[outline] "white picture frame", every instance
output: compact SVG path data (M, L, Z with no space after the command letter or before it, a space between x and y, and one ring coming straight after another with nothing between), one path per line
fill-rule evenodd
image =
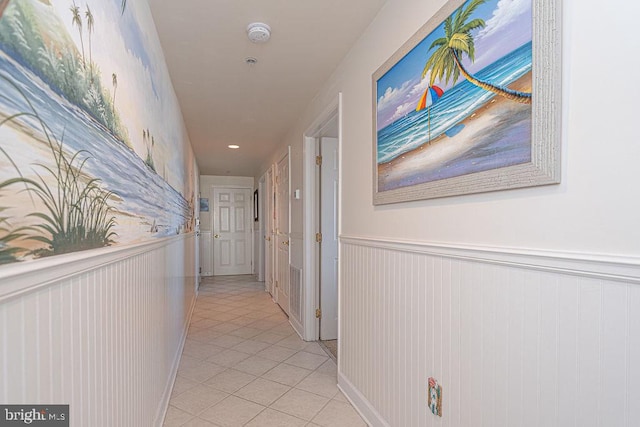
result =
M469 2L462 0L450 0L372 75L373 111L373 204L377 205L528 187L560 183L561 129L561 18L562 0L531 0L531 9L531 121L530 158L527 162L413 184L383 187L380 171L390 170L385 162L379 162L379 108L390 89L385 90L379 83L385 76L422 42L428 39L449 16L456 13L459 8L468 6Z

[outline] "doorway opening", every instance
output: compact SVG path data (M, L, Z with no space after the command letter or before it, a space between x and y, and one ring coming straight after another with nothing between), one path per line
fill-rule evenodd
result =
M333 104L329 107L325 113L319 116L316 122L305 135L305 204L305 283L306 292L305 340L317 340L337 358L339 343L339 270L340 186L341 117L341 93Z

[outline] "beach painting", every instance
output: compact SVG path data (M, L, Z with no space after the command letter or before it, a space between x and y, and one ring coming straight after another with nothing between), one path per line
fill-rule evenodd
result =
M535 32L532 0L469 0L448 2L426 25L373 75L374 111L374 203L378 204L488 191L557 182L555 172L556 164L551 165L553 177L549 178L549 166L535 157L541 142L535 140L535 105L549 102L549 96L540 97L534 89L533 76L536 71L534 60ZM548 69L539 74L544 79L554 78ZM553 43L555 35L541 34Z
M147 2L119 0L1 0L0 5L0 265L121 244L131 244L192 231L194 227L194 162L188 138Z

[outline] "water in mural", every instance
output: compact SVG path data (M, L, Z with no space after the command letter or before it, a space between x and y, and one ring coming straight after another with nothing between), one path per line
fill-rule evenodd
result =
M190 231L193 225L193 192L190 173L191 162L184 150L186 135L146 2L49 0L0 1L0 264L117 244L138 242L150 238Z

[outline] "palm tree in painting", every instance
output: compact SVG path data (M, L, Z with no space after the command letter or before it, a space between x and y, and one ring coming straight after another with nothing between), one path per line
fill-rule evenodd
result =
M469 73L462 63L462 55L466 54L471 61L475 61L475 45L471 31L486 27L485 21L479 18L468 20L476 9L487 0L471 0L466 8L462 6L453 14L446 18L444 25L445 36L437 39L431 45L429 49L438 48L427 61L422 74L423 78L431 69L430 86L432 86L436 79L445 79L445 84L451 80L454 84L461 74L471 83L484 89L490 91L514 101L527 104L531 104L531 93L517 91L481 80Z
M112 84L114 88L113 103L113 113L115 117L115 110L116 94L118 83L117 75L118 74L114 73L112 75Z
M87 18L87 33L89 33L89 64L93 64L93 55L91 55L91 33L93 33L93 26L95 22L93 19L93 13L91 13L91 9L89 9L89 5L87 5L87 9L85 13L84 12L84 17Z
M82 19L79 7L75 5L75 1L70 8L72 15L72 25L78 27L80 38L82 52L82 56L83 66L86 69L84 48L82 32Z
M90 9L88 5L87 4L85 15L87 24L87 28L89 40L90 67L91 73L91 79L93 82L93 75L92 71L93 65L92 57L91 38L92 33L94 30L94 18Z

